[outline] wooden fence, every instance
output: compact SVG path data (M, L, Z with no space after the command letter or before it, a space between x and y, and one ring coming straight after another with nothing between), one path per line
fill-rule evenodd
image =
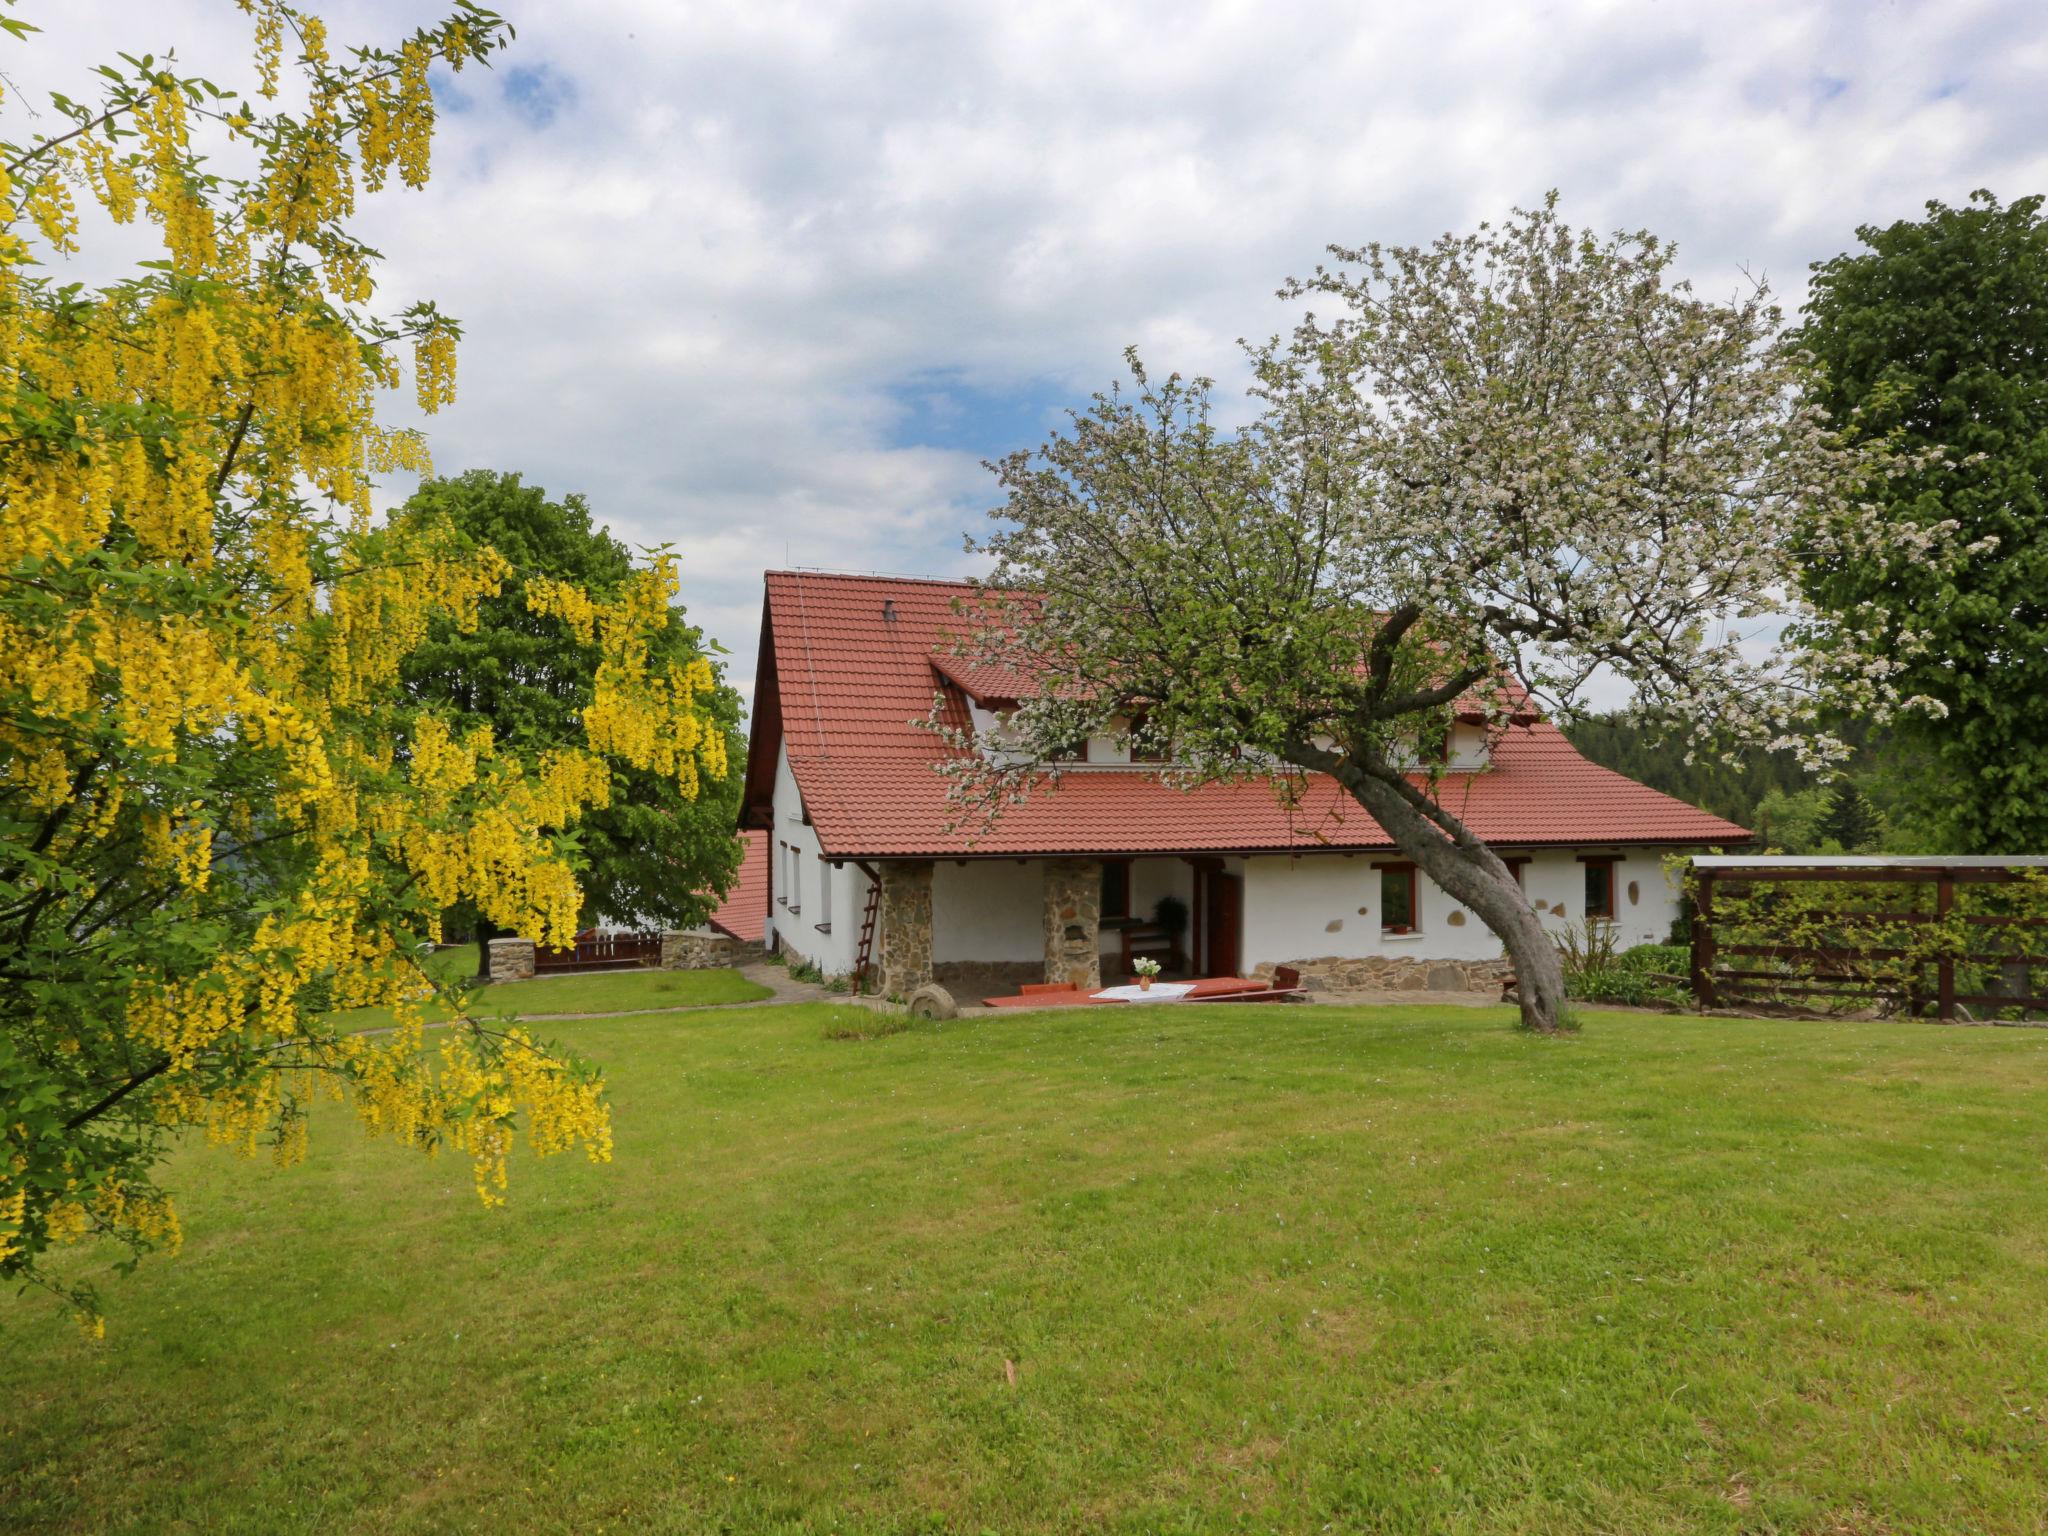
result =
M592 932L579 935L572 949L551 949L535 946L535 973L552 972L618 970L659 965L662 937L658 934L640 934Z
M1953 1021L1964 1008L1972 1014L2019 1016L2048 1009L2048 858L1712 856L1692 859L1691 989L1702 1008L1768 1003L1882 1005Z

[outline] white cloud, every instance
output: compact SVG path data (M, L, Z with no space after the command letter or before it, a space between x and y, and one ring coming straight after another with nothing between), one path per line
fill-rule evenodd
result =
M1890 221L1985 184L2012 198L2048 185L2048 37L2035 0L1929 0L1915 4L1533 0L1475 6L1021 3L1002 6L552 0L510 8L521 36L497 73L460 78L466 110L446 113L430 190L377 199L361 228L389 256L388 295L432 295L467 324L459 402L430 426L441 468L512 468L557 493L579 489L624 538L680 546L696 618L735 650L734 680L750 685L761 568L777 563L952 572L994 494L978 456L1027 440L974 442L956 418L941 441L920 441L904 390L958 384L984 402L1011 393L1079 402L1118 374L1123 345L1139 342L1155 366L1237 379L1233 341L1285 323L1271 290L1334 241L1421 240L1561 189L1571 218L1604 227L1649 227L1681 243L1684 268L1709 293L1763 272L1795 303L1809 263L1849 246L1857 223ZM49 33L0 62L18 89L82 88L84 68L119 49L179 47L182 58L220 79L245 79L243 18L212 0L43 9ZM391 0L326 7L337 40L393 36L435 7Z

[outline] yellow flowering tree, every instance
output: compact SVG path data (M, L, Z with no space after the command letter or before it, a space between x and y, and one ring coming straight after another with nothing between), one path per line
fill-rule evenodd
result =
M427 303L392 314L376 308L375 257L346 227L360 194L427 182L434 113L428 67L485 64L511 31L474 3L388 49L331 50L320 18L274 0L240 0L254 20L255 91L246 99L145 55L104 69L94 101L54 94L30 133L0 150L0 794L0 1277L58 1287L94 1317L90 1292L49 1268L51 1246L97 1237L139 1253L178 1242L178 1215L153 1174L169 1141L188 1127L245 1154L302 1155L309 1103L323 1091L348 1102L369 1130L468 1158L486 1203L498 1200L516 1133L538 1151L610 1156L609 1116L598 1072L503 1026L425 1030L419 1005L431 989L414 959L450 905L466 900L503 929L566 942L578 913L576 822L607 797L615 765L672 773L686 787L725 774L724 735L700 717L704 667L651 661L650 632L670 622L677 570L662 553L605 597L528 582L529 605L603 650L583 738L516 750L476 723L408 701L398 668L436 618L469 625L511 572L502 557L431 518L374 526L372 477L427 465L418 435L378 426L375 405L406 367L425 410L452 398L456 326ZM161 234L161 254L101 287L65 275L83 233L139 220ZM375 1004L395 1010L394 1030L352 1034L329 1022L334 1010Z

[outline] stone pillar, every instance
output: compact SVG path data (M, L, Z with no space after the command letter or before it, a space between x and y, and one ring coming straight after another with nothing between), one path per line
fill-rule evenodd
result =
M881 995L906 998L932 980L933 862L926 860L885 862L879 866L880 890L874 960Z
M1087 990L1101 987L1099 934L1102 870L1100 861L1081 859L1050 859L1044 863L1044 946L1045 980L1049 983L1074 982Z
M530 940L509 937L491 939L488 944L487 972L492 982L533 978L535 972L535 944Z

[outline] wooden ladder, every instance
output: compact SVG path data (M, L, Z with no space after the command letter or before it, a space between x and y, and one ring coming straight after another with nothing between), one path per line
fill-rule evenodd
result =
M863 991L872 961L874 935L877 923L880 894L880 882L878 876L864 866L856 865L869 876L870 881L852 978L853 988L856 996Z

